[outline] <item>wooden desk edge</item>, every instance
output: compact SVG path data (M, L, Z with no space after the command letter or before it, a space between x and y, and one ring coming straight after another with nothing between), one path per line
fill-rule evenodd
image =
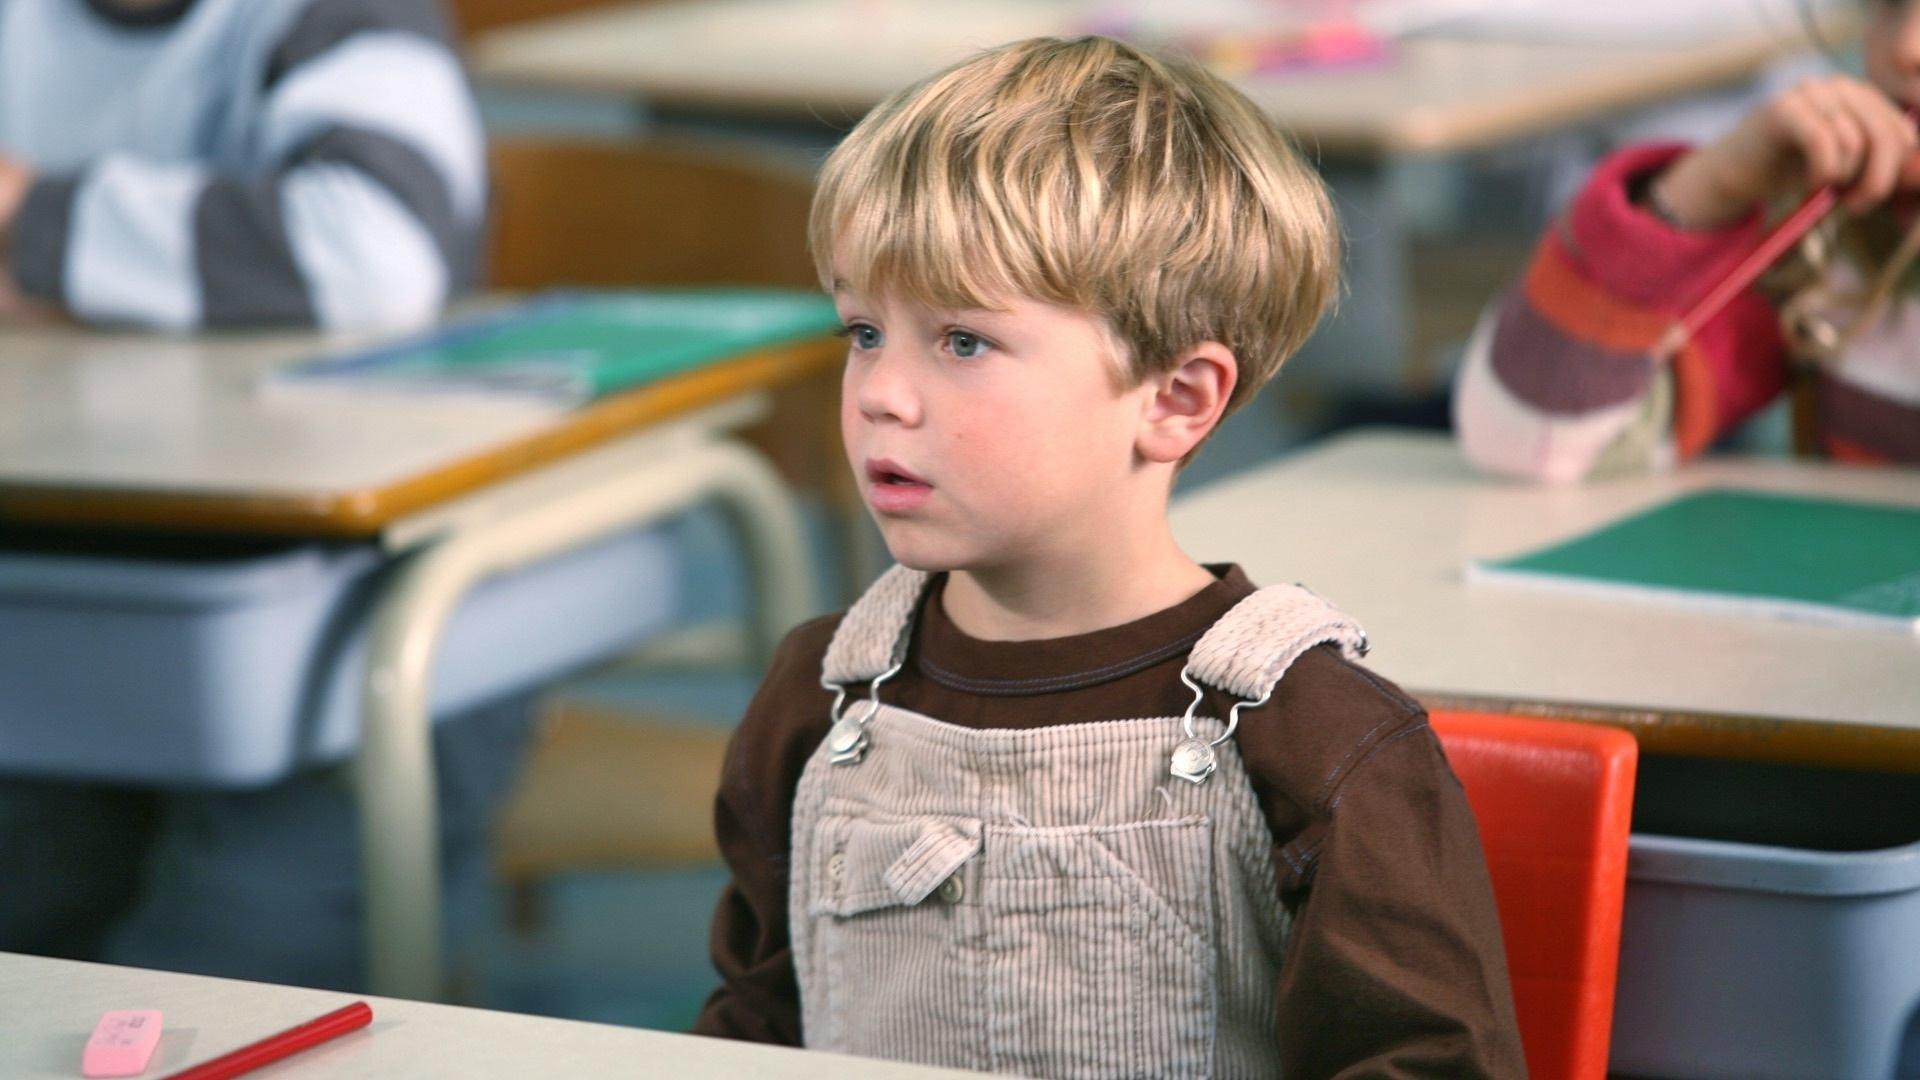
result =
M822 337L754 351L736 359L611 396L583 407L558 426L497 446L479 455L378 488L311 495L259 496L112 489L50 489L31 486L0 487L0 521L54 525L104 526L341 540L373 538L392 520L492 483L546 465L612 439L745 391L779 386L840 363L843 345L835 339Z
M1633 734L1643 751L1678 756L1720 758L1886 772L1920 772L1920 728L1691 712L1677 712L1561 702L1524 701L1439 693L1415 692L1415 697L1429 710L1476 711L1605 724L1622 728Z

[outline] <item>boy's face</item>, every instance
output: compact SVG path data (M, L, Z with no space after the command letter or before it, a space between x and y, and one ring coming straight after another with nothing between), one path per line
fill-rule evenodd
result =
M834 296L849 338L841 407L843 439L859 489L897 561L921 570L988 570L1085 551L1107 530L1126 527L1125 508L1140 488L1135 446L1152 384L1121 390L1115 341L1102 320L1068 309L1022 298L995 310L940 311L900 299L857 295L842 287Z

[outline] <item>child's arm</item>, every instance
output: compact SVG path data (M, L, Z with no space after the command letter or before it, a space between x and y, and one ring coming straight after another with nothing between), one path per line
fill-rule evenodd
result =
M1664 364L1651 363L1648 352L1660 333L1757 243L1764 225L1757 212L1713 229L1686 230L1664 221L1645 203L1647 182L1687 151L1679 145L1639 147L1608 158L1539 243L1523 281L1486 312L1470 340L1455 387L1455 427L1467 457L1489 472L1554 482L1576 482L1598 471L1647 469L1692 456L1776 397L1784 386L1784 352L1775 310L1753 289L1734 299L1680 354Z
M1284 1075L1320 1077L1517 1077L1525 1074L1498 916L1472 814L1420 707L1391 684L1321 648L1300 656L1265 708L1243 720L1236 738L1275 840L1279 899L1293 916L1276 988L1276 1038Z
M255 145L247 162L171 161L129 151L37 177L9 231L5 271L24 295L65 307L83 319L177 329L263 323L313 324L328 328L416 323L432 317L451 294L471 284L485 212L484 145L478 115L437 8L425 1L318 0L293 22L271 56L261 101L232 103L256 112L249 137Z
M710 956L722 983L708 999L692 1030L696 1034L794 1046L801 1045L799 997L787 926L786 877L783 864L775 873L742 871L756 861L771 858L751 841L723 797L716 811L716 831L733 874L716 909L710 937Z
M1421 716L1378 739L1331 789L1318 851L1286 897L1295 914L1278 990L1278 1036L1288 1075L1335 1077L1428 1076L1513 1078L1525 1075L1498 917L1473 817L1432 733Z
M692 1031L697 1034L790 1045L802 1044L799 996L790 944L788 902L791 807L799 776L825 734L832 697L818 685L821 662L839 616L830 616L798 626L783 642L727 750L715 812L716 838L733 876L717 906L711 936L711 956L722 983L707 1002Z
M1762 202L1795 200L1817 187L1833 186L1845 208L1857 215L1885 201L1898 190L1920 186L1920 137L1907 110L1870 82L1842 73L1805 79L1767 99L1721 137L1676 161L1657 181L1648 197L1685 229L1715 228L1735 220Z

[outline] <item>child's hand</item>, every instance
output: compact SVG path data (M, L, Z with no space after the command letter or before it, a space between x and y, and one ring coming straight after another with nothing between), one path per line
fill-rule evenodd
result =
M1679 159L1654 181L1657 206L1684 228L1709 228L1740 218L1762 201L1798 186L1803 190L1830 184L1840 191L1842 204L1856 214L1884 201L1897 189L1920 186L1920 137L1900 109L1872 85L1845 75L1806 80L1758 107L1723 137Z

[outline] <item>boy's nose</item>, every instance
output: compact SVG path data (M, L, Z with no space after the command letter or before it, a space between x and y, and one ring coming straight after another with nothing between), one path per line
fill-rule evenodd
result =
M849 389L853 393L861 415L870 422L893 422L908 426L915 426L920 420L920 404L902 363L896 359L874 356L866 361Z

